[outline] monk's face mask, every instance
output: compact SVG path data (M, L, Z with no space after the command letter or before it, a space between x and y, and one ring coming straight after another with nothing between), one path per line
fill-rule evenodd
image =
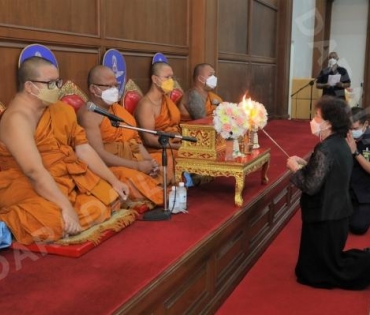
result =
M119 101L119 91L117 87L112 87L110 88L105 90L101 92L101 97L104 102L108 105L111 105Z
M38 94L33 94L31 91L31 94L35 96L43 102L43 104L48 105L53 104L57 102L59 97L59 89L56 85L53 89L46 88L48 87L42 88L37 87L34 83L31 82L36 89L38 89Z
M174 87L174 82L172 78L170 78L163 81L162 81L160 86L164 93L167 94L171 93L173 91Z

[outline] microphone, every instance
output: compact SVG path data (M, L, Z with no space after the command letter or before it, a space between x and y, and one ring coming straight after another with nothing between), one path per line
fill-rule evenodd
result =
M94 112L109 118L111 121L118 122L124 122L124 120L120 118L119 117L112 114L96 105L91 102L88 102L87 105L87 110L90 111Z
M158 130L154 131L156 132L158 136L166 136L170 138L176 138L180 139L184 141L195 142L197 142L197 138L196 137L188 136L184 136L177 134L172 133L168 133Z
M180 138L184 141L195 142L193 143L197 142L197 138L189 136L178 136L180 137L178 138L182 137Z
M212 105L214 105L218 106L220 103L220 101L216 99L214 99L211 101Z

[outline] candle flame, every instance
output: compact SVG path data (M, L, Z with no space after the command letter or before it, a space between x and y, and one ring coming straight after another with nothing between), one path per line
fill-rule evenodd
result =
M244 94L242 102L242 107L247 111L245 112L250 113L253 107L252 101L250 97L247 100Z

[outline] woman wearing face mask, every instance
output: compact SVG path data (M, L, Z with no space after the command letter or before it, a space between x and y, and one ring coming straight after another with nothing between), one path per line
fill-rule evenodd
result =
M345 89L351 86L351 81L347 71L345 68L338 65L338 56L336 52L330 52L328 58L329 58L328 63L328 67L324 68L320 73L317 79L316 83L316 87L323 90L323 95L329 95L337 97L345 100ZM332 84L330 78L335 75L339 75L339 82Z
M214 68L211 65L204 63L198 65L194 68L193 77L193 86L186 92L182 101L179 107L181 112L181 121L200 119L201 118L212 116L214 110L218 104L222 102L222 98L211 91L217 87L217 79Z
M293 173L291 180L302 192L300 203L302 218L302 225L299 255L295 271L298 283L321 288L339 288L357 290L366 288L370 283L370 251L355 249L344 251L348 233L349 219L352 213L352 207L348 188L353 164L353 158L349 147L346 141L346 137L350 127L349 110L346 102L338 98L326 96L318 100L316 107L316 114L313 132L321 137L321 142L316 145L307 165L301 166L302 159L293 156L288 159L287 166Z
M350 190L351 199L354 211L350 221L350 231L355 234L363 234L368 231L370 224L370 164L369 160L370 152L370 130L368 127L368 123L365 110L359 107L355 107L351 109L352 127L351 133L348 134L347 141L353 154L354 164L351 177Z

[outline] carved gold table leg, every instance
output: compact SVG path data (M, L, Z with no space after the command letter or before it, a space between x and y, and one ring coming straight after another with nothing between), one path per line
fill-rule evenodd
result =
M244 188L245 180L245 175L243 174L239 174L241 175L235 175L236 184L235 187L235 194L234 201L235 199L235 204L240 207L243 205L243 200L242 193Z

